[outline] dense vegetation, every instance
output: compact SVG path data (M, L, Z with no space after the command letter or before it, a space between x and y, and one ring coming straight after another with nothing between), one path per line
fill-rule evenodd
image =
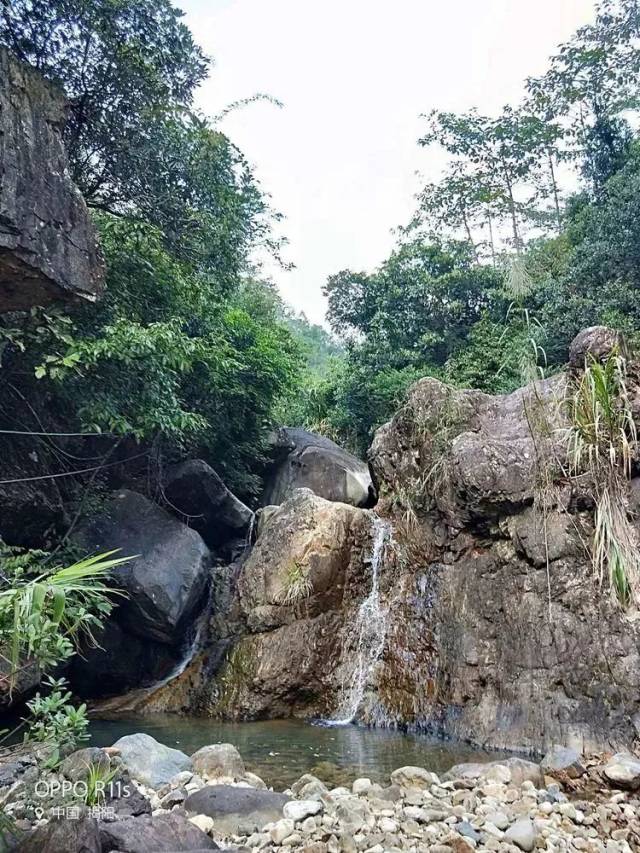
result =
M63 86L70 104L65 134L72 174L95 216L107 265L107 289L101 303L61 312L34 311L32 317L5 320L1 332L7 342L2 354L2 397L15 418L8 426L26 429L91 432L109 435L97 450L116 459L142 448L160 473L163 462L186 452L206 455L233 488L249 500L258 491L263 439L279 403L297 389L305 363L306 347L273 288L257 279L250 259L258 246L278 256L280 247L272 226L276 220L240 151L208 119L192 110L193 90L207 74L208 62L168 0L95 0L54 0L44 3L20 0L0 8L0 40L20 57ZM60 471L57 454L49 455L50 470Z
M427 127L419 145L442 147L449 156L449 164L440 181L425 186L418 195L418 208L389 258L373 273L344 270L330 277L326 286L329 323L346 345L346 358L308 392L306 420L364 452L374 429L391 415L407 387L417 376L434 375L460 386L474 386L491 392L510 391L536 371L553 372L566 361L569 342L581 327L601 323L617 326L632 336L640 329L639 277L640 145L632 128L640 93L640 14L635 0L606 0L599 5L595 22L581 28L551 59L546 75L526 82L526 98L517 106L506 106L498 117L433 110L425 119Z

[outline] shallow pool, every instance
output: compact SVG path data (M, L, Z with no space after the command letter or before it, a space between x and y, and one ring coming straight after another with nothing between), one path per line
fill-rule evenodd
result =
M445 742L424 736L348 725L341 727L328 727L290 720L232 723L203 718L160 715L91 720L91 745L110 746L121 736L135 732L145 732L161 742L190 754L203 745L220 742L232 743L241 753L248 769L262 777L267 784L277 789L285 788L307 771L334 785L349 783L359 776L365 776L380 782L388 781L390 771L405 765L417 765L436 772L443 772L457 762L490 760L505 754L488 752L457 742Z

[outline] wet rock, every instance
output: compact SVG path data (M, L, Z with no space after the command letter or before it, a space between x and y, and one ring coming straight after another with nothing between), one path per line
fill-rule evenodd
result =
M328 500L364 507L375 503L375 491L367 465L325 437L297 428L282 428L272 435L271 442L275 452L287 452L285 458L278 463L267 479L264 504L281 504L298 488L310 488L315 494Z
M216 549L231 539L246 536L254 513L229 490L214 469L200 458L183 462L168 471L165 480L165 493L174 510L189 517L189 526L198 531L209 546Z
M267 791L223 785L209 785L190 795L184 803L185 810L192 814L203 814L214 819L217 831L229 835L235 834L240 827L247 828L251 826L255 830L259 831L268 823L282 819L282 811L289 798L285 795Z
M8 50L0 48L0 198L0 313L24 309L62 299L81 298L93 300L101 293L104 280L104 266L98 249L95 231L82 196L69 177L67 160L62 140L65 100L61 91L47 82L32 68L17 61Z
M315 799L320 797L320 795L327 792L327 787L322 781L312 774L307 773L300 777L291 787L292 793L297 797L304 799Z
M245 774L245 766L241 756L237 749L232 744L215 744L202 747L190 757L194 772L205 778L213 779L226 778L236 780L243 778Z
M74 537L76 543L90 553L118 549L123 556L138 556L113 571L115 581L129 596L119 604L116 613L117 621L132 634L170 644L180 643L196 611L203 606L209 566L209 552L201 537L140 494L125 489L116 494L103 512L81 525Z
M583 775L587 771L582 762L581 755L575 750L571 748L562 746L556 746L543 757L540 767L544 774L553 776L555 774L566 774L569 778L576 779Z
M191 759L180 751L163 745L147 734L141 733L123 736L114 745L120 752L122 761L132 778L152 788L157 788L171 780L177 773L191 769Z
M614 755L604 767L604 773L609 781L620 787L636 790L640 787L640 759L632 754L625 752L621 752Z
M20 841L14 849L14 853L44 853L51 851L70 853L101 853L102 849L98 823L94 818L86 817L75 819L69 819L53 820L36 828ZM108 849L119 850L125 849L113 847Z
M196 851L215 850L219 848L199 827L176 812L151 816L144 816L100 824L100 838L103 851L120 851L124 853L148 853L153 850L162 851ZM72 848L59 848L64 849L74 850Z
M172 671L182 656L179 648L133 634L116 622L117 610L95 634L98 645L83 649L82 654L74 657L71 662L70 679L76 694L86 698L100 698L118 695L128 690L152 685Z
M300 489L279 508L254 545L238 580L238 600L248 631L227 654L227 660L208 689L211 696L208 712L234 718L287 717L295 710L308 716L328 717L335 702L335 686L343 678L338 666L328 667L326 662L340 656L343 645L341 634L343 601L356 601L370 584L370 569L367 559L371 549L372 517L370 512L319 498L307 489Z

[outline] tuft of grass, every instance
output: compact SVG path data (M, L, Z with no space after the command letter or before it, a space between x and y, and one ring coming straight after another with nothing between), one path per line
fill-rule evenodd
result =
M571 424L568 435L568 461L571 475L588 475L595 503L595 528L592 547L592 563L595 575L602 586L607 580L610 591L623 606L640 603L640 554L636 533L628 515L628 481L631 476L631 464L639 444L626 382L626 362L615 348L603 364L591 357L585 365L584 373L570 402Z
M118 768L104 767L97 763L90 763L88 766L88 772L86 782L86 791L84 795L84 801L85 805L90 806L103 805L105 801L105 791L107 786L114 779L118 772Z
M280 589L275 596L277 603L283 605L293 605L309 597L313 590L313 584L308 575L308 569L297 562L292 562L287 568L284 581Z

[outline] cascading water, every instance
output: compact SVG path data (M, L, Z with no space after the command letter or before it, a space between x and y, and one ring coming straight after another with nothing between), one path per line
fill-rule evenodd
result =
M379 591L380 570L385 549L391 538L391 526L372 512L373 542L370 562L371 566L371 588L369 594L361 603L352 629L344 649L356 648L355 666L349 676L349 682L345 681L342 688L342 697L335 719L325 721L326 724L336 726L347 725L353 722L364 697L364 693L373 670L383 650L387 627L387 611L381 607Z

